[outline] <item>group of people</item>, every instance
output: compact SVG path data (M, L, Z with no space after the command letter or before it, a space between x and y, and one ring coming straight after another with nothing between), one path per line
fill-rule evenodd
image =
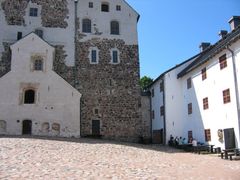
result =
M169 146L176 146L186 144L192 144L192 146L197 146L197 142L196 139L190 138L189 137L188 142L186 138L179 137L179 139L177 135L175 138L171 135L170 136L170 140L168 142Z

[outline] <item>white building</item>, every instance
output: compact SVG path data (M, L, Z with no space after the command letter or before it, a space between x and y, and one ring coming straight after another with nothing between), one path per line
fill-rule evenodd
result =
M164 105L164 115L162 119L157 118L153 119L153 129L163 128L165 143L169 140L170 135L188 138L193 137L199 142L212 144L222 148L240 147L240 142L239 93L239 81L240 55L240 16L235 16L230 21L232 31L227 34L226 31L220 31L221 39L213 45L205 43L202 44L203 51L199 54L191 58L180 65L164 73L151 85L150 89L159 87L160 81L164 81L164 90L161 96L154 96L152 99L152 110L159 111L161 106Z
M67 137L80 137L80 100L81 94L74 88L52 70L54 54L55 49L36 35L37 34L31 33L11 46L12 53L11 66L11 71L1 78L0 79L0 96L1 94L0 111L1 116L0 125L0 134L10 134L19 135L23 134L44 135L52 136L53 135L57 135Z

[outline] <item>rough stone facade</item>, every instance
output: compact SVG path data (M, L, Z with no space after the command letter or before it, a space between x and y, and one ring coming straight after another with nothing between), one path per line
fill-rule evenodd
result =
M64 50L64 46L62 45L56 45L55 48L55 58L53 62L53 67L54 71L69 83L74 87L74 67L70 67L66 66L65 61L65 59L67 56Z
M3 9L5 13L5 17L8 24L9 25L24 25L25 21L24 20L24 16L26 13L25 9L26 10L29 0L6 0L1 3L2 9Z
M2 52L2 56L0 62L0 77L1 77L5 74L10 71L11 65L11 57L10 44L5 42L3 42L4 50L4 52Z
M139 109L141 102L140 98L139 75L138 46L134 45L132 46L125 44L123 40L106 40L108 39L100 40L94 39L86 42L79 42L77 45L77 59L76 63L77 67L77 75L79 82L79 90L82 94L82 106L81 132L83 136L92 134L92 120L100 120L101 128L101 133L102 137L124 140L136 141L141 134L141 117ZM99 51L99 64L90 64L89 55L89 47L97 47ZM120 64L111 64L111 58L110 49L112 48L117 48L120 53ZM98 109L98 114L95 114L94 109Z
M42 6L41 14L42 24L44 27L61 28L66 28L68 25L67 21L64 19L68 18L68 13L69 13L67 0L55 1L57 0L6 0L1 3L2 8L4 11L6 20L9 26L10 25L24 25L25 23L24 17L26 14L26 9L30 1L33 3L37 3L37 4Z

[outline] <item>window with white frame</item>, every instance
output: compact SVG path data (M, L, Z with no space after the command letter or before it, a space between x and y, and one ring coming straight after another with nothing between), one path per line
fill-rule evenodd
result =
M98 49L96 48L90 48L89 53L89 57L91 65L92 64L98 64Z
M111 52L111 62L112 64L116 64L120 63L119 52L117 49L112 49Z

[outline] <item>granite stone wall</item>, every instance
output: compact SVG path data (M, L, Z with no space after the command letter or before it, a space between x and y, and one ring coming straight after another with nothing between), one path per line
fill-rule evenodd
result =
M2 52L2 56L0 60L0 77L1 77L5 74L10 71L11 67L11 56L10 43L3 42L4 51Z
M106 39L101 40L99 39L92 39L92 40L77 43L77 58L76 62L77 70L77 77L79 81L78 90L82 93L81 116L81 132L83 136L92 134L92 120L100 120L100 132L103 138L130 141L138 141L142 133L142 126L140 109L141 103L139 81L139 72L138 49L138 45L126 45L123 40L116 39L112 40ZM99 51L99 64L90 64L89 55L89 47L96 47ZM120 64L111 64L111 48L117 48L120 53ZM95 109L97 109L97 114L95 110Z
M26 9L30 1L33 3L37 3L37 4L42 6L40 16L41 14L42 24L44 27L59 28L65 28L69 25L68 24L66 20L68 17L69 12L68 5L68 1L66 0L57 1L55 0L6 0L1 3L2 10L3 9L5 14L5 18L8 25L25 25L25 22L24 17L26 14Z
M24 20L24 15L26 14L26 10L29 0L6 0L1 3L2 10L3 9L5 14L5 18L8 25L24 25L25 21Z
M66 52L63 45L56 45L55 48L55 58L53 62L53 67L54 71L64 79L70 84L74 87L74 67L68 67L65 63L65 58L67 57Z

